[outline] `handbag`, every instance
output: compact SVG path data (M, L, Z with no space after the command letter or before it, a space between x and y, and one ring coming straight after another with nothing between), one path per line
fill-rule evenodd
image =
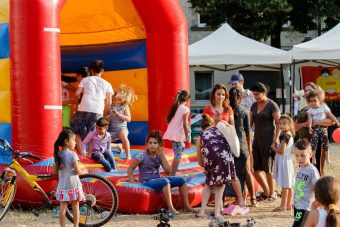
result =
M221 121L219 122L218 122L216 126L220 132L221 132L227 141L230 147L232 153L235 157L239 157L240 155L240 143L237 135L234 126L224 123L226 122Z

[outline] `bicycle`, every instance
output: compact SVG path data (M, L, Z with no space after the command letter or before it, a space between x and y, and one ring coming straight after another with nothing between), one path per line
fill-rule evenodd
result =
M46 193L43 189L37 182L47 180L58 180L58 174L29 174L16 159L29 160L29 158L37 160L42 160L37 156L28 152L22 152L12 149L11 145L4 139L0 138L0 149L12 151L12 163L4 169L0 176L0 221L2 220L8 211L15 197L17 185L16 182L17 172L31 188L42 196L42 206L32 211L37 217L42 210L49 208L51 209L59 205L59 201L56 200L54 191ZM79 206L80 212L80 226L84 227L91 226L100 226L106 223L116 214L118 207L118 195L116 189L107 179L95 174L81 174L80 178L85 195L85 201L80 202ZM69 221L73 222L73 216L71 206L67 207L66 216Z

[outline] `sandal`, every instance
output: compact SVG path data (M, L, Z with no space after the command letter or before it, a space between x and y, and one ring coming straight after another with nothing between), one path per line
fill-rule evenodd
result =
M251 207L257 207L257 205L256 198L251 198L250 202L251 200Z
M256 197L257 202L258 201L262 201L265 200L269 198L269 196L264 194L265 193L261 193L260 195Z
M271 202L276 200L277 199L277 195L275 194L271 196L269 196L267 197L267 201Z

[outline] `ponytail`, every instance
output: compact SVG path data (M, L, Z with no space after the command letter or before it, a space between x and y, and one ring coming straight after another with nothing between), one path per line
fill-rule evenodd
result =
M170 108L170 109L166 118L166 123L169 123L171 121L175 114L180 104L184 102L189 100L190 98L190 94L189 92L185 90L182 90L177 93L177 94L174 102Z
M71 129L67 128L64 128L60 133L57 139L54 144L54 158L55 164L54 168L55 172L56 172L64 167L63 166L62 160L60 156L60 152L66 145L65 141L70 140L71 136L75 134L74 133Z
M202 114L201 127L204 130L209 127L213 125L214 123L214 119L207 114Z
M334 204L330 204L329 207L328 216L327 214L326 221L326 227L337 227L340 223L338 219L338 216L335 209L336 208Z
M234 87L230 89L229 94L229 103L231 107L233 110L235 116L239 115L238 114L238 110L239 106L238 101L242 96L242 93L240 89L238 88L234 88Z
M315 183L314 187L315 199L324 206L327 211L328 209L328 214L326 218L326 227L338 227L340 224L340 220L338 220L338 216L336 210L336 203L337 205L340 199L340 182L335 178L331 176L326 176L321 178Z

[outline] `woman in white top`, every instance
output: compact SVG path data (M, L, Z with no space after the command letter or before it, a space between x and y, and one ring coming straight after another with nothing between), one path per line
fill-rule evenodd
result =
M340 226L340 216L339 211L336 206L339 202L340 198L340 182L334 177L330 176L326 176L319 179L315 184L314 189L315 197L315 201L313 204L313 208L308 216L307 220L304 227L336 227Z
M104 71L104 62L100 60L96 60L91 63L91 76L83 78L80 83L76 91L75 96L75 105L78 105L79 98L82 94L82 98L77 111L71 123L71 128L76 134L77 151L81 151L82 141L86 136L89 132L94 130L96 122L99 118L103 116L105 110L109 115L110 111L110 106L112 101L113 90L111 84L105 80L101 78Z

